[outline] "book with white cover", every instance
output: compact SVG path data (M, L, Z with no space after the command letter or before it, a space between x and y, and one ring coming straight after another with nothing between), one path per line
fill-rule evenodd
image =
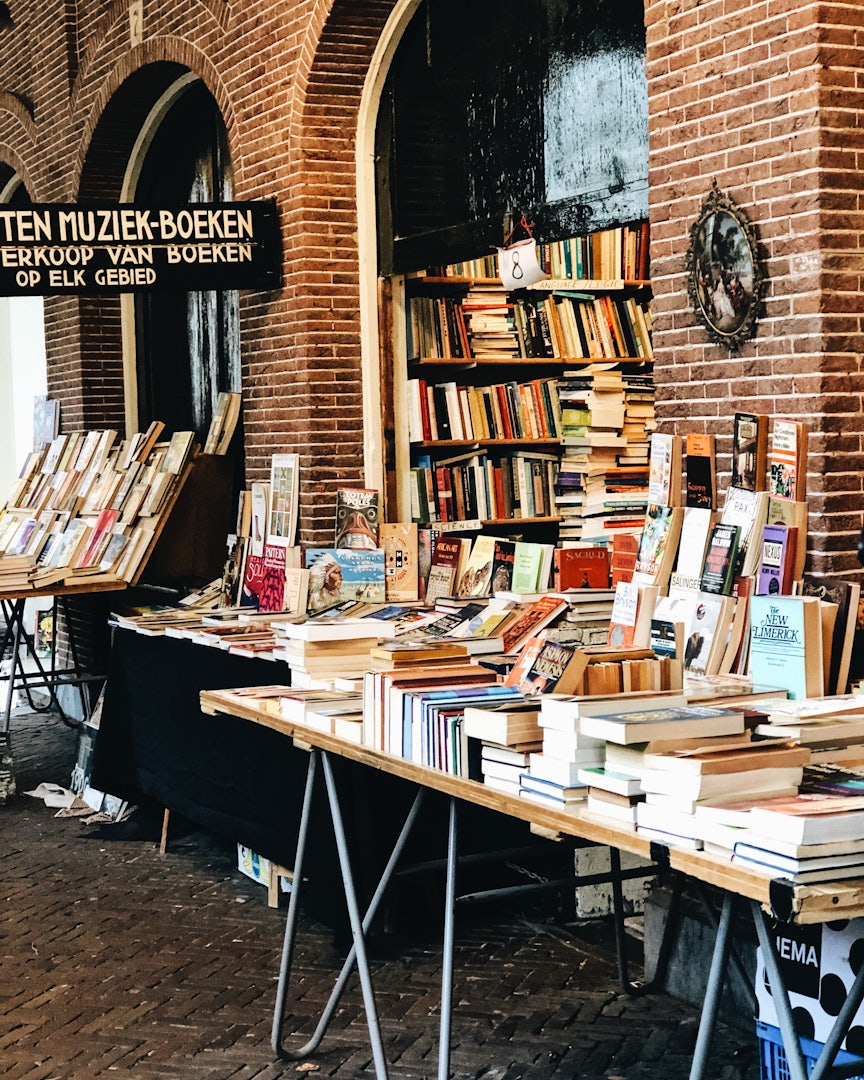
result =
M310 620L304 622L274 621L270 624L273 629L280 631L287 638L308 641L323 641L350 640L358 638L379 639L395 637L395 628L393 624L384 621L356 618L334 618Z
M768 491L754 491L729 487L727 491L723 509L720 518L722 524L736 525L740 527L738 550L739 565L736 572L743 576L751 576L756 572L761 552L760 540L763 527L768 517L769 495Z
M710 507L688 506L684 508L675 574L694 579L701 578L705 554L714 518L714 512Z
M583 782L579 780L578 774L582 765L577 762L572 762L550 757L543 753L536 753L530 755L530 762L529 775L536 779L567 787L583 786ZM602 763L602 756L599 751L595 760L597 764Z

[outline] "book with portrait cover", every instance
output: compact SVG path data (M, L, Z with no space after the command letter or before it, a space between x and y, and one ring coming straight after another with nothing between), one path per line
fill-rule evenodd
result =
M309 547L304 552L306 567L310 572L307 606L310 614L347 601L361 601L373 603L383 603L386 599L385 557L383 549L325 548Z

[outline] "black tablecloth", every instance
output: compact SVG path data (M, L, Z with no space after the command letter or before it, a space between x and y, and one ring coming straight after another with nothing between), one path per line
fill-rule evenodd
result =
M246 846L289 869L293 863L309 755L281 733L235 716L202 714L198 698L201 690L290 682L290 669L285 664L234 656L216 648L164 636L151 637L117 629L112 645L107 683L91 779L95 787L137 803L148 799L179 813L216 834ZM370 897L416 791L411 783L343 759L332 758L358 893L362 901ZM315 827L307 846L305 909L328 925L344 927L344 900L323 781L319 776L313 820ZM459 852L470 853L530 841L526 824L472 805L462 805ZM405 853L405 859L419 861L443 857L446 851L447 799L431 792ZM489 881L488 868L481 879Z

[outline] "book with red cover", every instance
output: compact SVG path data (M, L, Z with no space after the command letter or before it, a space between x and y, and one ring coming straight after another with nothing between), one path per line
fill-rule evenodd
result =
M436 541L432 554L430 569L426 584L425 601L430 604L440 597L454 595L456 580L462 553L462 539L457 537L440 536Z
M591 547L561 548L555 549L553 562L554 584L556 591L584 588L600 588L605 589L609 587L609 553L607 548L598 546Z

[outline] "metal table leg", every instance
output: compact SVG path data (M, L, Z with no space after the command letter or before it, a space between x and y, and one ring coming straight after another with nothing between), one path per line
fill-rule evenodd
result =
M442 966L441 1011L440 1020L438 1080L448 1080L449 1075L454 957L456 880L457 860L457 799L450 797L449 813L446 884L445 889L444 936Z
M729 954L734 898L730 892L724 892L723 905L714 947L690 1075L690 1080L702 1080L707 1063L711 1040L714 1032ZM806 1080L806 1078L795 1078L795 1080Z
M285 995L293 954L304 858L311 813L311 799L314 788L319 754L318 750L313 750L310 754L293 869L294 874L287 915L271 1034L271 1046L278 1056L283 1056L282 1041Z
M290 964L290 953L286 964L283 948L283 964L280 970L279 991L274 1020L272 1045L274 1050L282 1060L294 1061L303 1059L316 1051L321 1043L356 962L356 946L352 945L311 1039L296 1051L286 1051L281 1043L285 990ZM419 789L362 922L362 930L366 934L379 907L415 823L426 794L424 787ZM286 919L286 944L291 934L293 946L294 919L289 923Z
M795 1027L788 992L780 969L776 951L768 926L768 918L756 901L751 901L751 909L776 1010L791 1080L807 1080L808 1076L806 1062ZM820 1080L834 1069L834 1059L855 1018L858 1009L864 997L864 966L858 972L810 1075L810 1080ZM837 1066L838 1073L861 1075L861 1064L854 1066Z
M328 752L321 751L321 756L343 881L345 895L356 953L356 962L359 975L376 1073L376 1077L387 1079L388 1073L374 994L365 946L365 942L340 807Z

